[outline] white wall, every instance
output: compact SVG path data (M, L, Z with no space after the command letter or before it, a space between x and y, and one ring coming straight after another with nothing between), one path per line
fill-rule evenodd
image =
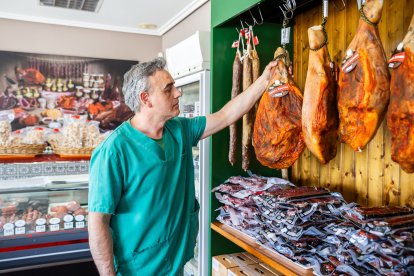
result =
M146 61L156 57L158 53L162 50L162 38L157 36L152 36L90 29L47 24L5 19L0 19L0 50L32 53L51 54L75 56L105 58L127 60Z
M187 38L193 34L198 30L203 31L211 31L211 4L209 0L202 6L162 36L162 50L164 53L166 49L178 43Z

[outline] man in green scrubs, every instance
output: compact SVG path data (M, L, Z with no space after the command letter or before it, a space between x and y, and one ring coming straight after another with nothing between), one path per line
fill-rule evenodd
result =
M195 198L192 147L199 141L219 131L236 121L249 110L259 98L268 85L275 62L270 62L260 77L245 91L229 102L218 112L205 116L188 119L179 117L179 98L182 94L174 85L174 80L165 68L165 60L159 58L148 62L135 65L125 74L123 91L126 104L135 111L135 115L116 129L111 135L94 150L90 163L89 214L88 224L90 249L100 275L178 275L182 273L184 264L193 257L195 243L198 231L198 219L199 205Z

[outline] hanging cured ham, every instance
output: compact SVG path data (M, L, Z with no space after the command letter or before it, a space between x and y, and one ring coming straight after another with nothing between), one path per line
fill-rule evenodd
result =
M388 126L390 130L392 143L391 146L391 154L392 160L398 163L405 172L410 173L414 173L414 81L414 57L413 53L414 49L414 15L413 17L408 32L404 39L400 49L390 60L390 67L394 69L391 72L391 81L390 90L391 88L390 104L388 109L387 120Z
M389 74L384 51L376 24L380 21L383 4L383 0L367 0L365 5L361 10L361 16L356 34L349 46L347 51L347 55L342 65L339 78L338 102L339 120L339 132L340 140L349 145L356 151L361 151L374 136L384 117L389 100Z
M337 152L337 146L338 114L336 103L336 91L337 87L334 74L334 65L330 60L329 53L326 44L326 36L322 26L315 26L308 29L309 45L311 50L309 53L309 64L305 86L302 113L302 127L304 140L308 148L319 160L323 164L325 164L335 157Z
M268 87L264 93L260 101L256 116L253 133L253 144L257 158L262 165L277 169L282 169L290 167L299 157L305 146L302 135L302 129L301 118L303 97L301 92L288 73L288 68L290 65L288 54L284 49L278 48L275 53L275 58L278 62Z

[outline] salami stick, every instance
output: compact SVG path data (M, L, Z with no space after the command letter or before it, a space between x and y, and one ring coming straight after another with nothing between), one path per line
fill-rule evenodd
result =
M250 162L250 152L249 152L251 144L252 136L252 130L253 124L252 115L250 111L243 116L242 145L242 169L246 171L248 170ZM252 84L252 59L250 54L251 52L251 47L249 43L247 50L249 54L243 60L243 92Z
M260 75L260 60L258 54L258 53L255 48L254 48L251 53L252 61L252 82L254 82L257 80ZM250 111L252 114L252 120L254 123L256 113L260 99L255 103L255 104L254 108Z
M236 50L236 55L234 61L233 66L232 85L231 98L235 98L240 92L240 86L242 74L242 66L240 58L240 52ZM230 134L229 153L228 158L231 165L234 165L236 161L237 136L237 127L236 122L232 124L231 124L229 128Z

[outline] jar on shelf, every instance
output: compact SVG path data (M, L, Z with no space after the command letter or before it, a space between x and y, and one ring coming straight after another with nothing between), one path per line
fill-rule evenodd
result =
M75 96L79 98L83 96L83 87L81 86L76 86L76 89Z

